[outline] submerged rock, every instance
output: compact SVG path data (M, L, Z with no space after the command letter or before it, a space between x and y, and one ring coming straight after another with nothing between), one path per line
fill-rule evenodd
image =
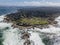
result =
M31 45L31 44L30 40L26 40L24 43L24 45Z
M21 38L24 39L28 39L30 36L31 35L27 32L23 32Z

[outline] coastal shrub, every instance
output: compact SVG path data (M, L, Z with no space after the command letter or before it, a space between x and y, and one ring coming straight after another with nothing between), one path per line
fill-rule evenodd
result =
M17 22L28 25L43 25L48 24L48 23L47 19L45 19L33 17L34 18L22 18L18 20L17 21Z

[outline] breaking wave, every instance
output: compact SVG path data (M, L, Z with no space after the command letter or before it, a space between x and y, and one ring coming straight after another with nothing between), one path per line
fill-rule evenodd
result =
M25 30L29 31L27 32L31 34L29 40L31 41L31 45L60 45L60 16L58 17L54 20L58 22L57 27L52 25L49 25L49 28L42 28L44 29L37 28L32 29L34 28L32 28L27 30L26 28ZM8 23L3 21L4 20L4 16L0 16L0 45L24 45L25 40L23 39L21 39L21 32L24 30L19 30L21 29L11 27L12 23Z

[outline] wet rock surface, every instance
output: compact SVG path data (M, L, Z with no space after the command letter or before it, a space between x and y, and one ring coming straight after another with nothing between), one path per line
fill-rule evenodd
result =
M26 32L22 32L22 34L21 38L25 40L24 45L31 45L31 41L29 40L30 36L30 32L29 34L26 30Z

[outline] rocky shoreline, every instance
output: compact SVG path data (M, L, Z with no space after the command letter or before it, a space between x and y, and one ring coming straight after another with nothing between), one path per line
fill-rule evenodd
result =
M45 28L49 28L49 25L54 25L54 27L57 23L54 18L54 20L50 20L49 18L48 22L49 20L49 24L40 25L28 26L23 26L25 25L21 26L20 26L13 22L9 17L5 16L4 20L5 21L3 22L12 23L12 26L10 27L16 28L20 28L18 29L22 30L21 35L21 39L25 40L23 44L24 45L31 45L30 35L32 35L28 33L28 31L27 30L32 28L34 29L35 27L41 29ZM34 45L34 40L33 43ZM26 30L24 29L28 29ZM44 39L43 40L44 42Z
M21 26L17 25L10 20L9 18L5 17L4 20L4 22L11 23L9 22L13 23L12 26L14 28L18 28L22 30L23 29L29 29L33 28L34 30L34 27L42 29L45 28L49 28L49 25L51 25L55 26L57 23L58 22L54 21L51 23L50 21L50 24L43 25L39 25L29 26Z
M59 13L55 10L53 10L53 11L49 9L47 11L45 8L45 10L38 8L39 9L35 8L37 9L30 8L32 9L29 8L27 9L21 9L14 13L8 14L5 16L4 21L8 23L10 22L13 23L12 26L14 28L24 29L28 28L26 29L33 28L34 30L34 27L41 28L39 29L48 28L50 27L47 25L54 25L54 27L57 23L57 21L55 21L55 18L59 16L60 14L60 13ZM30 9L30 10L29 11L29 9ZM43 11L42 12L42 10L43 10Z

